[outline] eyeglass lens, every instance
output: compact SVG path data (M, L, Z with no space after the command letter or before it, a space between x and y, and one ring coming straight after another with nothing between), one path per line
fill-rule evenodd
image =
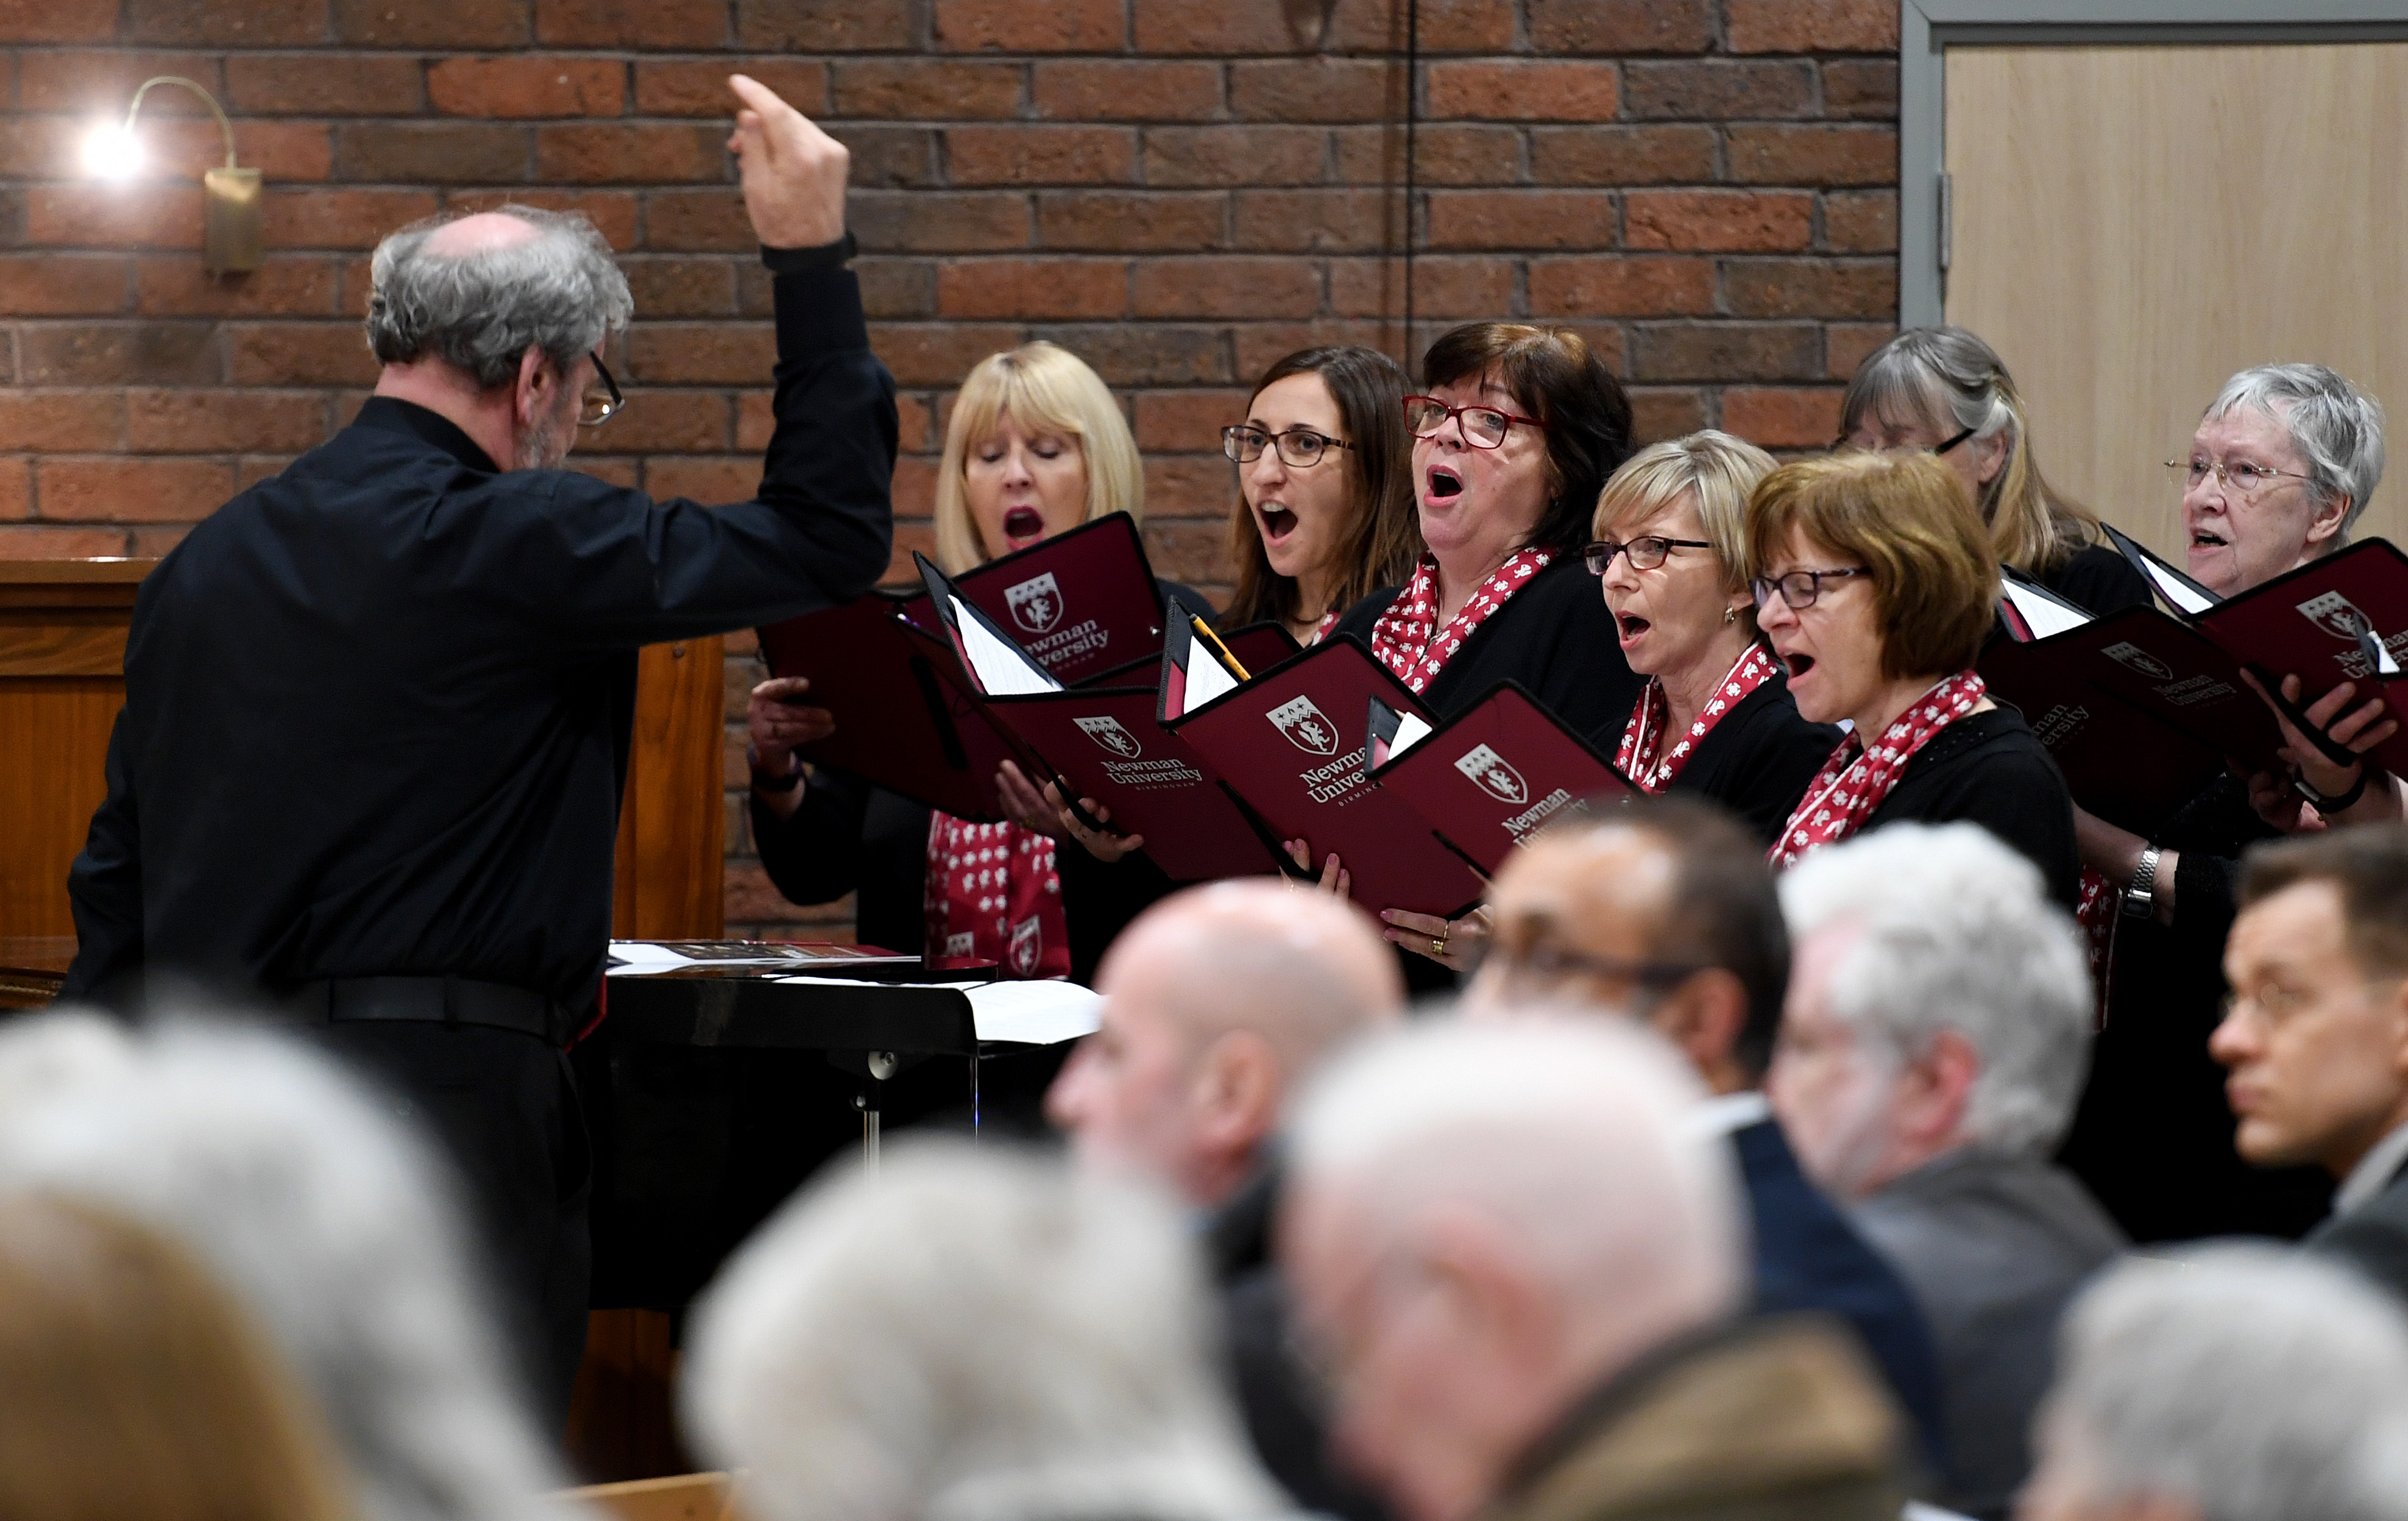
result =
M1310 430L1300 428L1275 435L1253 427L1235 425L1223 429L1225 456L1240 464L1256 462L1267 446L1275 447L1282 460L1292 466L1307 467L1318 463L1334 440Z
M1511 423L1509 415L1494 409L1476 407L1452 409L1431 397L1408 399L1408 424L1414 436L1427 438L1439 432L1451 415L1459 418L1464 439L1476 447L1496 448L1502 443Z

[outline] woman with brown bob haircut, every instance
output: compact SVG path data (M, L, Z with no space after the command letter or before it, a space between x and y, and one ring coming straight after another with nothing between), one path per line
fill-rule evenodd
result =
M1972 821L2032 858L2063 905L2076 904L2080 868L2070 794L2054 763L2018 713L1991 701L1973 666L1994 617L2001 573L1985 527L1956 473L1929 454L1854 453L1791 464L1764 478L1748 503L1748 538L1759 626L1787 670L1789 691L1802 718L1816 723L1847 722L1853 726L1810 785L1769 857L1784 867L1813 851L1889 823Z
M1312 348L1289 354L1267 368L1249 400L1246 420L1223 428L1224 452L1237 466L1240 493L1230 517L1230 553L1238 568L1234 595L1221 621L1227 626L1278 621L1306 646L1328 633L1343 611L1377 588L1398 584L1410 575L1423 548L1415 524L1411 438L1402 412L1410 380L1394 359L1359 344Z
M1403 585L1367 595L1340 618L1334 634L1358 639L1441 719L1467 709L1502 681L1515 681L1569 727L1600 747L1613 744L1641 686L1621 653L1611 616L1586 573L1580 552L1599 491L1633 449L1631 404L1619 382L1581 336L1570 329L1489 322L1459 327L1439 337L1424 358L1426 394L1405 398L1419 529L1426 549ZM1422 956L1459 968L1479 923L1389 911L1387 938Z
M65 1521L336 1521L351 1514L322 1425L237 1305L176 1244L111 1213L51 1197L19 1195L0 1199L0 1516Z

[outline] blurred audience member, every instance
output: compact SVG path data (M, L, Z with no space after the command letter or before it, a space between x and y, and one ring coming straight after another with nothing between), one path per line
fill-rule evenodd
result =
M2244 859L2241 908L2224 958L2233 997L2210 1042L2213 1055L2229 1069L2228 1095L2239 1121L2235 1142L2243 1158L2260 1166L2316 1164L2340 1181L2332 1215L2305 1238L2310 1248L2345 1260L2396 1292L2408 1297L2408 825L2362 826L2258 846Z
M2074 1302L2059 1340L2060 1372L2036 1428L2037 1469L2017 1507L2021 1521L2398 1521L2408 1514L2408 1331L2395 1304L2329 1266L2268 1246L2220 1246L2172 1260L2134 1259L2115 1268Z
M1742 1221L1728 1154L1697 1123L1698 1083L1652 1035L1617 1026L1554 1018L1487 1026L1436 1020L1403 1030L1345 1057L1308 1095L1293 1129L1295 1179L1279 1245L1297 1295L1303 1338L1335 1389L1340 1450L1413 1521L1594 1521L1630 1515L1896 1517L1898 1419L1850 1337L1818 1319L1738 1319L1747 1298Z
M352 1515L322 1423L239 1307L177 1244L112 1213L56 1198L15 1194L0 1199L0 1516L23 1521L336 1521Z
M1806 1177L1759 1089L1775 1040L1791 959L1777 894L1755 837L1717 807L1678 796L1641 800L1628 811L1551 829L1501 869L1489 893L1496 937L1466 1000L1484 1016L1543 1001L1645 1022L1684 1054L1715 1097L1706 1114L1715 1133L1728 1136L1751 1207L1756 1306L1761 1313L1820 1309L1852 1323L1921 1432L1936 1469L1943 1450L1940 1370L1929 1334L1904 1282Z
M566 1482L529 1421L481 1281L472 1281L454 1182L422 1141L394 1120L412 1106L360 1088L322 1055L274 1035L170 1022L127 1040L116 1056L81 1015L31 1018L0 1031L0 1186L40 1189L113 1209L179 1241L242 1301L315 1397L349 1462L356 1513L366 1521L518 1521L548 1512L543 1496ZM29 1096L44 1071L66 1074L45 1098Z
M1941 1355L1949 1455L1948 1504L1976 1516L2003 1516L2029 1467L2027 1432L2050 1377L2051 1339L2065 1305L2084 1279L2123 1248L2121 1233L2076 1180L2048 1160L2072 1112L2090 1036L2094 996L2072 921L2046 900L2036 868L1974 825L1898 825L1807 858L1779 883L1797 959L1767 1091L1810 1176L1852 1208L1856 1224L1905 1275L1929 1322Z
M1379 1509L1327 1464L1321 1414L1291 1375L1284 1292L1269 1258L1282 1175L1271 1142L1291 1093L1339 1046L1399 1016L1404 993L1396 959L1366 919L1344 901L1268 880L1224 882L1185 892L1150 909L1111 949L1101 967L1102 1028L1080 1044L1048 1096L1051 1117L1070 1132L1080 1160L1166 1185L1207 1217L1204 1240L1224 1295L1240 1403L1263 1461L1305 1508L1344 1515L1373 1515Z
M1212 1368L1209 1313L1199 1269L1180 1225L1153 1195L1036 1156L952 1141L890 1148L880 1178L836 1169L789 1204L740 1251L697 1308L684 1397L690 1428L715 1460L747 1470L738 1502L755 1521L1242 1521L1282 1513L1285 1505L1253 1459Z

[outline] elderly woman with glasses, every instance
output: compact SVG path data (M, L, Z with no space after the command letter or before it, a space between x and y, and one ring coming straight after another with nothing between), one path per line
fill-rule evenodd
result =
M2057 768L2018 712L1990 701L1973 665L1993 619L2000 576L1988 536L1961 481L1930 453L1857 453L1791 464L1764 478L1747 504L1747 547L1759 626L1787 672L1789 693L1805 721L1852 725L1808 786L1769 855L1777 868L1856 834L1897 822L1978 823L2035 862L2057 898L2072 908L2079 876L2071 797Z
M1639 690L1580 553L1599 490L1631 451L1631 407L1623 388L1582 337L1569 329L1488 322L1459 327L1439 337L1424 358L1426 394L1405 398L1421 537L1427 547L1403 585L1373 593L1344 612L1333 633L1356 638L1441 718L1466 708L1501 681L1515 680L1569 727L1602 746L1617 736ZM1432 960L1461 966L1468 923L1390 911L1388 939ZM1326 881L1343 867L1333 858L1322 866Z
M2324 1215L2330 1181L2310 1169L2254 1172L2235 1156L2222 1073L2205 1052L2226 995L2221 955L2236 911L2239 859L2250 844L2296 828L2400 818L2398 782L2368 764L2337 767L2284 719L2285 756L2296 778L2219 776L2146 839L2082 812L2076 820L2084 860L2116 895L2108 1022L2094 1051L2093 1075L2063 1156L2137 1241L2240 1233L2297 1236ZM2345 379L2323 366L2280 363L2235 373L2205 410L2186 453L2167 463L2180 503L2189 574L2221 596L2242 593L2343 547L2379 483L2385 462L2382 409ZM2351 683L2306 695L2293 675L2283 691L2335 740L2362 754L2397 730L2380 701L2361 701Z
M1615 763L1643 792L1695 792L1740 814L1770 845L1841 736L1836 729L1801 719L1779 666L1762 640L1747 580L1746 504L1753 489L1776 465L1766 452L1723 432L1709 430L1642 450L1615 473L1598 501L1584 558L1615 620L1620 649L1645 685L1624 727Z

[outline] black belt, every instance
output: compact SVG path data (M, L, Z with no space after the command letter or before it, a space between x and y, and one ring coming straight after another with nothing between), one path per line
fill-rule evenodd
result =
M283 1000L283 1008L294 1017L314 1023L392 1021L485 1026L528 1034L557 1047L566 1045L566 1022L552 1000L524 988L448 976L380 976L322 980L302 984Z

